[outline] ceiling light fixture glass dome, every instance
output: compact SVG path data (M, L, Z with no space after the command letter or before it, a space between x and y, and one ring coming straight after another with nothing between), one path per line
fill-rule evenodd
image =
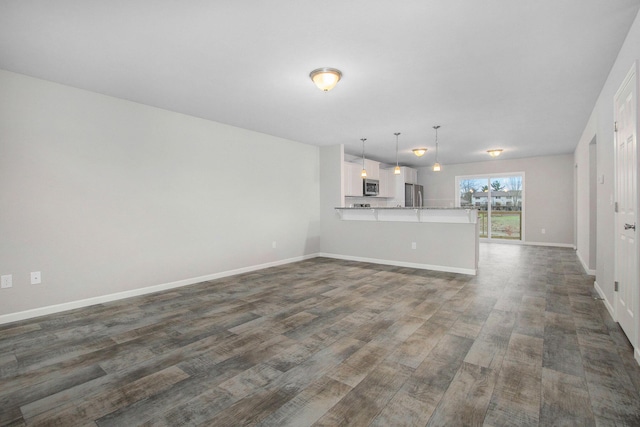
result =
M318 88L324 91L329 91L334 88L342 76L341 71L333 68L324 67L313 70L309 75L311 79Z

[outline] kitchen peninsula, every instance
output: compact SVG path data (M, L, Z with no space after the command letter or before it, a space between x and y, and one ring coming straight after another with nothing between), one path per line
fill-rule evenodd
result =
M457 208L353 207L335 207L336 214L339 219L341 232L350 245L343 245L343 254L342 258L417 268L477 275L479 246L478 227L478 213L477 209Z
M380 221L424 222L457 223L476 224L478 219L477 209L461 208L408 207L336 207L336 209L343 220Z
M321 248L320 255L332 258L438 271L476 275L478 268L479 240L478 231L478 213L477 209L457 208L411 207L392 207L404 203L405 184L409 179L417 183L417 177L398 175L394 178L398 192L386 197L348 197L348 170L345 166L344 146L340 145L321 147L320 152L320 162ZM370 203L381 205L377 207L347 207L356 204L366 205Z

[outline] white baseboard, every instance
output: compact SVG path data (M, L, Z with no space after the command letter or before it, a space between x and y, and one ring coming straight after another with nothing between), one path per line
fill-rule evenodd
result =
M576 249L575 245L571 244L560 243L542 242L532 242L526 241L528 242L522 242L523 245L540 246L555 247L570 248L575 250Z
M480 243L495 244L502 244L525 245L536 246L559 247L576 249L575 245L571 244L560 243L544 242L534 242L517 240L501 239L493 239L491 240L483 238L480 238Z
M614 311L613 307L607 299L603 291L596 281L594 283L594 287L603 301L610 315L614 321L617 321ZM636 361L640 366L640 348L634 348L633 354Z
M587 274L591 276L595 276L596 275L596 271L588 268L588 266L584 261L579 251L576 251L576 254L583 268Z
M604 304L613 320L616 320L614 309L610 302L611 301L608 301L604 292L596 281L594 281L594 287L596 290L598 294L603 300Z
M42 307L4 315L0 315L0 324L4 324L8 323L37 317L89 306L157 292L186 286L202 282L259 270L271 267L278 266L313 258L320 256L317 254L313 254L288 259L221 272L147 287L111 294L74 301L65 303Z
M320 253L319 256L330 258L352 261L373 263L378 264L421 269L464 274L471 275L477 275L477 269L470 269L454 267L426 264L397 261L369 258L350 256L326 253Z

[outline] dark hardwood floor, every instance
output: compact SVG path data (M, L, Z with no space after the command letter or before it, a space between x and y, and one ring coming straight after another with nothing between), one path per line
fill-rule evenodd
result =
M263 425L446 426L486 425L491 426L640 426L640 369L633 358L631 346L593 291L593 278L585 275L572 249L490 244L481 246L480 274L471 276L318 258L168 291L0 326L0 425L99 426Z

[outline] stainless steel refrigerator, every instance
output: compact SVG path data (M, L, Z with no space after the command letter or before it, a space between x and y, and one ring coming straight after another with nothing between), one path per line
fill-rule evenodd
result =
M424 193L422 185L414 184L409 184L405 183L405 207L424 207Z

